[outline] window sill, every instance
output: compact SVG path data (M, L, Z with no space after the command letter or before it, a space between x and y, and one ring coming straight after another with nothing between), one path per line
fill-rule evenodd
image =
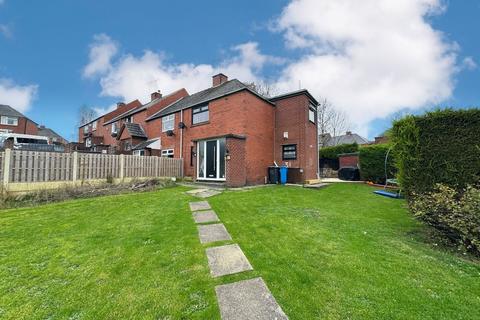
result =
M210 121L205 121L207 122L196 123L198 124L192 124L191 127L195 127L205 125L210 123Z

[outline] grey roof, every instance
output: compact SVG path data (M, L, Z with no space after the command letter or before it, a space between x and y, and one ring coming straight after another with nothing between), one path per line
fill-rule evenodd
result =
M249 91L271 104L274 104L265 97L259 94L237 79L235 79L225 82L220 85L206 89L181 99L164 108L155 114L149 117L147 121L155 119L161 117L198 105L217 99L230 94L244 90L248 90Z
M128 131L129 133L132 137L136 137L147 138L147 136L144 131L140 124L134 123L125 123L125 127Z
M0 115L6 116L19 117L25 117L25 115L24 115L18 111L8 105L1 105L0 103Z
M57 138L57 139L66 141L68 141L58 134L53 130L49 128L40 126L39 128L38 126L38 135L45 136L51 138Z
M345 144L351 144L356 143L360 145L367 144L371 141L366 139L355 133L352 133L348 134L331 137L324 142L324 147L331 146L335 146Z
M133 147L132 149L135 150L142 150L149 147L151 144L159 140L159 138L155 138L155 139L148 140L140 143Z
M269 99L272 101L274 101L279 100L285 98L291 97L303 94L307 95L307 96L311 101L313 104L317 105L319 104L317 100L310 94L308 90L304 89L300 89L300 90L295 91L284 94L278 95Z

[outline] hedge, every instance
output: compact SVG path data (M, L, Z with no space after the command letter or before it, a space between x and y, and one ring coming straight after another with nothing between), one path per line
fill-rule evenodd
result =
M335 146L321 148L319 151L319 157L320 159L324 158L329 159L338 159L338 155L340 154L357 152L359 147L357 143L352 143L354 144L343 144Z
M371 181L375 183L385 184L385 158L388 151L392 146L389 144L378 144L376 145L364 146L359 149L359 162L361 179L365 181ZM392 150L389 154L387 162L387 168L388 178L395 178L397 170L395 169L394 153Z
M403 188L409 196L414 193L420 194L433 191L437 184L443 184L457 190L461 190L470 184L474 184L478 181L480 173L480 109L457 110L446 109L427 113L421 116L409 116L393 123L392 138L396 156L396 164L399 170L398 176Z

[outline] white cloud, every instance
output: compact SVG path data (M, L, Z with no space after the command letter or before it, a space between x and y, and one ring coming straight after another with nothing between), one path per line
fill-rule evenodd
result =
M282 90L297 89L299 81L315 95L328 98L338 108L349 114L351 119L358 128L364 128L372 119L385 117L405 108L414 109L441 102L450 97L454 88L453 78L457 70L456 63L457 46L445 40L442 34L431 27L426 18L431 15L443 12L444 8L440 0L404 0L400 1L382 0L294 0L285 8L277 22L277 29L284 33L286 43L289 48L301 48L307 52L285 68L278 85Z
M11 79L0 78L0 104L4 104L9 105L21 112L24 112L29 110L34 99L35 99L38 89L38 85L29 85L23 86L15 84Z
M462 66L466 69L472 71L470 70L475 70L477 68L477 64L474 59L470 56L463 58Z
M252 42L241 44L232 48L233 56L222 62L217 66L206 64L172 64L167 61L162 53L158 53L148 50L141 56L136 56L129 54L113 59L117 46L112 46L113 41L107 35L101 35L102 40L98 42L99 36L95 36L94 42L90 47L90 60L83 74L90 76L99 75L102 89L101 96L119 97L127 101L138 99L142 101L148 101L151 92L160 89L163 93L168 93L184 87L191 93L199 91L211 86L211 76L221 71L232 78L237 78L243 81L256 81L264 65L268 63L278 64L283 62L283 60L259 53L257 43Z
M83 77L90 78L103 73L107 71L111 68L111 61L113 57L117 54L118 50L118 44L114 41L106 34L99 34L94 36L94 40L90 47L89 58L89 62L83 71Z
M11 28L7 25L3 24L0 24L0 34L7 38L11 38L13 37L13 33Z
M280 92L298 89L299 82L316 96L327 98L340 110L348 114L355 130L365 134L369 123L374 119L387 117L405 109L419 109L442 102L451 97L454 87L454 77L462 68L457 65L458 45L445 39L441 32L432 28L428 19L445 11L442 0L404 0L400 1L382 0L292 0L284 9L275 22L275 30L283 34L286 47L291 49L296 58L288 60L262 54L254 41L231 47L230 57L216 65L206 64L174 64L166 60L164 54L147 50L140 57L129 54L117 56L118 44L104 34L95 36L94 41L90 48L90 60L84 71L86 77L99 76L103 96L121 97L127 101L139 98L143 101L147 100L150 92L159 89L166 93L184 87L190 92L196 92L210 86L212 74L221 72L245 82L254 81L264 81L263 70L267 64L277 64L280 77L272 82ZM472 59L464 59L463 68L473 68L477 65Z

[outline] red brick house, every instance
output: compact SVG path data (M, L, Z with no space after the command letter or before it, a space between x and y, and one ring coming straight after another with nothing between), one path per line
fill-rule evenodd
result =
M32 135L38 135L38 124L31 120L21 113L13 108L7 105L0 105L0 132L5 133L27 134Z
M260 95L249 86L235 79L229 81L225 75L220 74L213 76L213 84L211 88L189 95L184 88L164 97L158 92L152 94L151 101L143 106L137 103L130 108L113 116L109 114L97 119L97 130L91 130L92 123L80 128L80 134L84 139L91 138L90 142L96 146L109 145L110 149L115 145L114 153L132 153L138 155L157 155L184 159L184 175L189 176L198 181L222 182L229 186L239 186L266 183L268 167L276 164L289 166L292 170L297 172L298 180L316 179L318 175L318 143L316 109L318 103L307 90L301 90L270 98ZM115 142L98 133L100 123L104 134L114 133Z
M213 181L224 182L229 186L239 186L265 183L268 167L275 163L297 169L300 175L300 180L315 179L318 173L318 143L316 115L317 102L305 89L272 98L263 97L246 85L236 79L229 81L225 75L219 74L213 77L213 86L200 92L187 96L155 113L146 119L146 133L149 138L154 137L160 140L162 156L170 156L184 159L184 174L200 181Z

